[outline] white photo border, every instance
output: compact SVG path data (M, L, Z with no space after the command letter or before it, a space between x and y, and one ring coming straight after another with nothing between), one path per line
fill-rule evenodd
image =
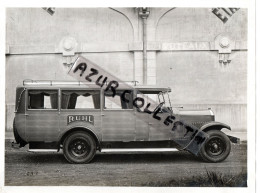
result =
M256 15L256 0L219 0L215 1L203 0L162 0L158 1L146 0L141 1L139 0L124 1L114 0L107 1L103 0L87 1L74 1L48 0L42 1L30 0L26 1L12 0L1 0L0 5L0 62L2 66L0 77L1 84L0 85L1 90L0 105L1 130L0 139L0 192L50 192L62 191L63 193L76 192L112 192L114 193L124 191L125 193L136 192L143 192L147 191L152 192L188 192L192 191L194 193L209 192L213 192L244 193L251 193L255 192L256 180L255 182L256 176L255 172L256 166L256 140L259 135L258 131L256 137L256 89L259 93L259 84L256 85L256 79L259 83L259 78L260 72L259 67L256 67ZM10 7L235 7L248 8L248 63L247 100L248 104L247 119L248 128L247 132L248 138L248 157L247 161L248 169L248 188L218 188L170 187L156 188L150 187L146 188L142 187L86 187L82 186L78 187L57 187L38 186L29 187L25 186L21 187L17 186L4 186L4 177L5 179L4 167L5 145L4 147L5 133L5 63L5 38L6 8ZM258 102L257 112L260 111Z

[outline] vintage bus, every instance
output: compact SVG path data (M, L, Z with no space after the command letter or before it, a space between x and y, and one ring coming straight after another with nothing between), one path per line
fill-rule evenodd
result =
M57 81L23 81L23 85L16 88L16 92L15 115L13 129L16 142L12 145L22 147L29 143L29 151L37 152L46 151L57 151L62 150L65 157L70 163L89 163L95 155L97 150L101 152L135 151L174 151L184 149L202 158L203 160L211 162L219 162L225 160L231 151L231 142L239 142L239 139L227 135L221 131L224 128L231 129L228 125L221 123L215 121L215 117L211 109L199 110L186 110L181 107L172 107L169 98L170 88L166 88L151 86L139 86L135 84L130 88L118 89L115 95L110 91L106 91L100 87L90 86L86 83L79 82ZM150 110L142 110L141 106L144 106L144 102L140 97L146 97L158 102L158 106L153 109L149 107ZM193 138L197 139L199 137L195 135L197 131L205 133L208 137L203 139L200 148L198 140L195 144ZM185 148L192 143L194 143L191 149ZM189 128L194 131L197 129L195 133L189 132ZM193 150L197 148L198 152Z

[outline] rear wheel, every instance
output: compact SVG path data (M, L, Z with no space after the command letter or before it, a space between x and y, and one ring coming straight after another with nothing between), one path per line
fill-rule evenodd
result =
M211 162L220 162L226 159L228 156L231 150L231 144L229 138L222 132L218 130L212 130L205 133L209 134L209 137L204 144L201 149L199 153L199 155L204 161Z
M66 137L63 143L63 153L65 158L71 163L77 163L79 164L84 163L88 163L92 160L95 155L96 151L96 145L95 141L92 136L85 132L80 131L78 132L74 132Z

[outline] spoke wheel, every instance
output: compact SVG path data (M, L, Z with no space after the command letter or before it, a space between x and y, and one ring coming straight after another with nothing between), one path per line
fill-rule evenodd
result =
M93 158L96 152L96 145L95 141L92 136L87 133L83 132L74 132L66 137L63 144L63 152L66 159L71 163L89 163Z
M207 132L208 135L209 133L209 137L204 144L201 149L199 153L199 156L204 160L208 162L220 162L226 159L228 156L231 150L231 144L229 138L222 132L218 130L212 130Z

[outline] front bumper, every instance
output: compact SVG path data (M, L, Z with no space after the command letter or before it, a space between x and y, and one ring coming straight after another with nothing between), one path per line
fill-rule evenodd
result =
M236 137L227 135L232 143L239 144L240 144L240 139Z

